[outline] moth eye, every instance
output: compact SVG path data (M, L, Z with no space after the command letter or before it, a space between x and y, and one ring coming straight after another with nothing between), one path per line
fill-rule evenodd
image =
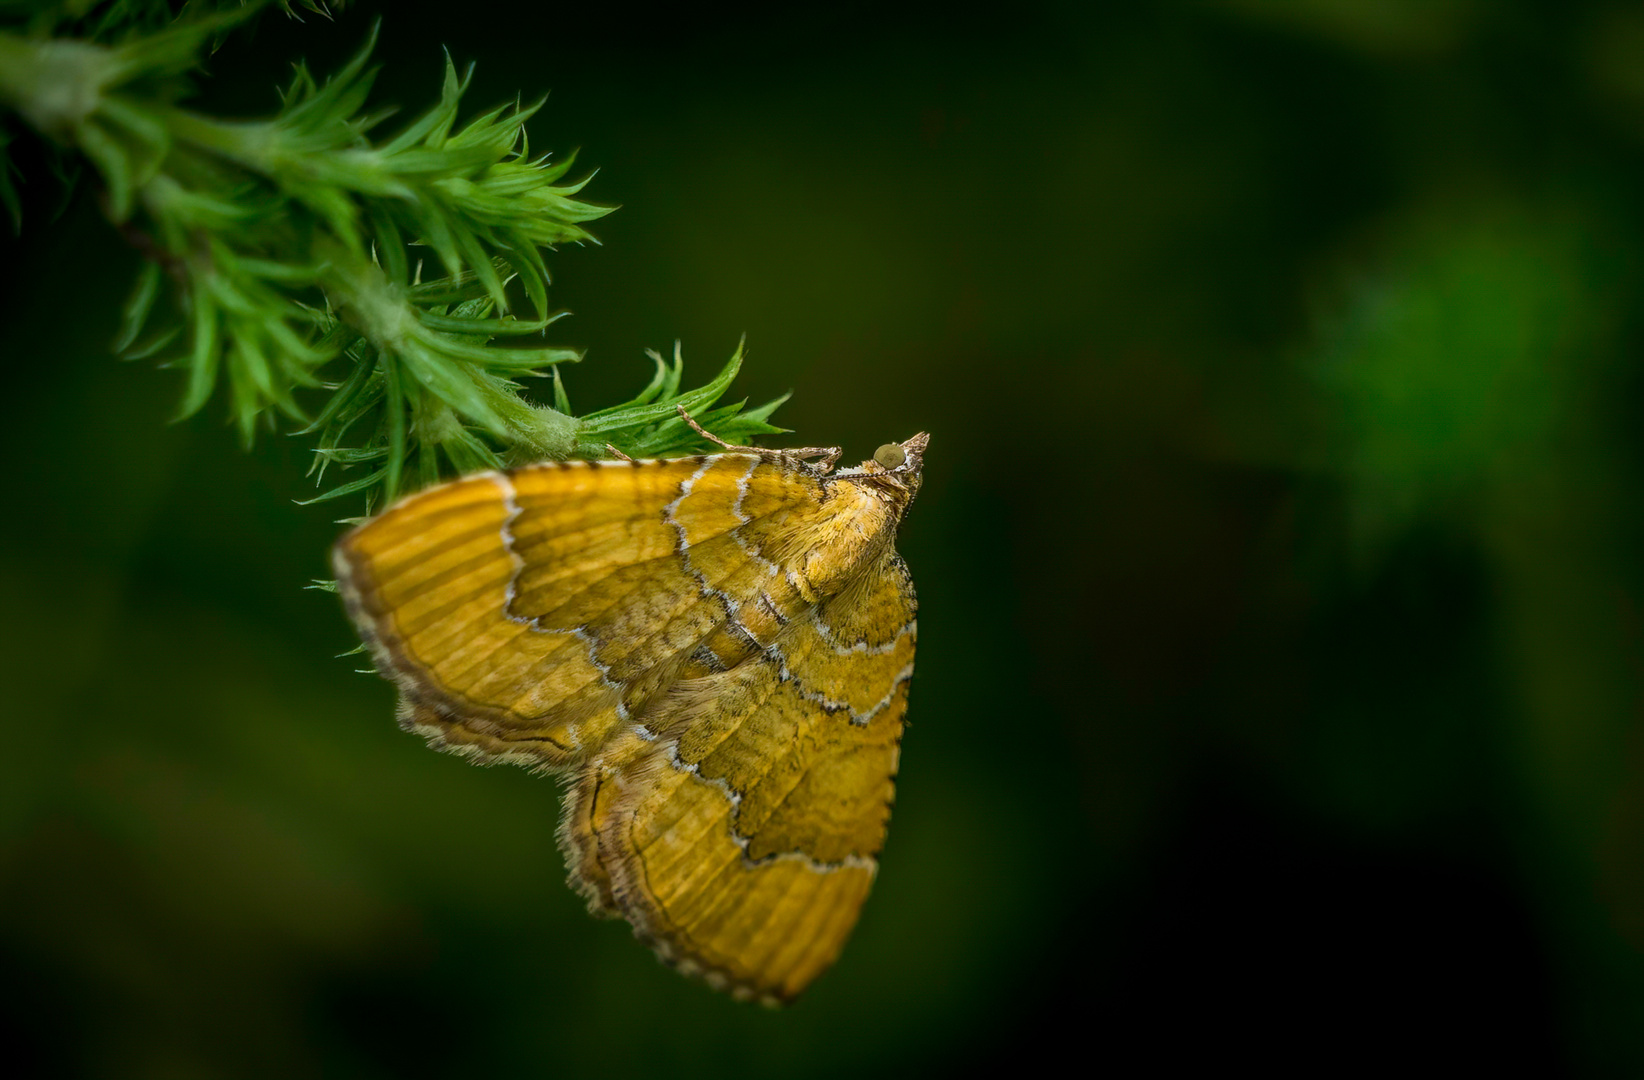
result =
M874 460L887 469L894 469L904 464L906 460L906 453L900 445L892 443L881 446L874 454Z

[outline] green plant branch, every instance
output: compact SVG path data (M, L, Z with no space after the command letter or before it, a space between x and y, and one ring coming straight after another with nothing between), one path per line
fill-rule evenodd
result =
M127 358L158 356L187 374L180 416L192 416L222 391L245 442L280 417L317 438L316 477L332 466L366 471L320 496L363 494L369 505L445 475L522 459L605 455L609 446L633 456L679 453L702 445L673 409L684 403L711 432L736 442L779 430L767 422L775 405L713 407L741 366L741 348L717 378L697 390L681 392L682 362L660 360L651 385L626 404L578 418L572 415L557 365L581 360L577 351L544 343L546 329L565 313L549 310L545 252L562 243L595 241L583 226L611 211L579 198L586 181L565 181L575 156L557 162L530 153L524 126L541 105L506 104L459 123L460 105L469 80L447 59L439 103L386 140L372 141L388 112L366 112L375 70L368 66L372 42L330 79L319 81L299 64L275 117L258 121L222 120L177 104L204 48L262 5L253 4L129 32L117 43L0 30L0 105L93 168L104 211L149 258L126 306L117 348ZM526 402L518 380L553 374L554 407ZM117 9L142 29L154 21L154 4L129 3L100 10L105 34ZM0 198L17 217L17 195L0 137ZM167 295L175 298L176 314L161 313Z

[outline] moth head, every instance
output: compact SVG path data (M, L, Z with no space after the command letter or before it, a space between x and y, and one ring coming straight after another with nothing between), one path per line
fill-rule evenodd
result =
M920 433L901 443L888 443L880 447L871 458L863 463L862 470L866 475L884 478L906 490L908 500L917 492L920 485L924 451L929 439L928 433Z

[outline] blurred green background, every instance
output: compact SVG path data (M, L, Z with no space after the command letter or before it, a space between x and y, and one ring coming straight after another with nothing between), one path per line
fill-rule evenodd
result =
M922 595L921 647L896 813L876 892L840 964L787 1012L739 1006L661 968L621 924L592 922L561 879L554 784L512 769L477 770L395 730L390 687L363 674L335 597L301 588L326 572L336 506L304 507L305 441L274 435L244 455L216 408L176 426L177 376L110 358L119 305L138 262L83 191L55 223L53 182L33 177L24 235L1 240L4 751L0 751L0 1046L47 1077L936 1074L1056 1049L1110 1073L1244 1062L1329 1076L1362 1065L1644 1076L1644 364L1644 11L1635 3L1295 0L1009 5L968 15L846 3L789 11L359 3L334 22L267 19L216 55L200 104L228 115L266 115L292 58L331 70L383 14L379 99L417 109L434 100L443 47L479 65L471 107L552 91L532 146L582 149L594 199L623 206L594 228L605 244L553 257L563 340L591 351L568 385L581 410L621 400L649 375L641 350L680 338L700 380L747 334L751 358L738 392L796 395L780 414L798 443L843 443L849 461L920 429L933 432L926 483L900 542Z

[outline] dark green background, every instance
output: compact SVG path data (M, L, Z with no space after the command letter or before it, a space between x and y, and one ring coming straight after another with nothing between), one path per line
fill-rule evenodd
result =
M474 2L359 4L334 23L267 20L217 54L201 107L262 116L295 55L331 70L383 8L381 99L420 109L435 96L442 46L479 65L472 106L552 90L532 145L583 151L594 198L623 206L595 228L605 245L554 256L563 340L591 351L568 385L580 409L620 401L649 374L641 349L680 339L701 379L747 334L751 359L740 388L758 400L790 388L795 442L844 444L850 461L923 428L933 433L925 486L900 543L922 594L921 649L896 814L875 893L838 967L784 1013L739 1006L661 968L621 925L592 922L562 882L551 782L436 755L394 728L390 687L362 674L335 598L300 586L325 575L336 507L301 507L306 442L278 435L241 454L220 409L171 427L178 377L108 355L134 258L84 195L53 224L54 183L31 176L26 233L0 250L3 739L0 743L0 1045L52 1076L932 1075L1057 1049L1104 1073L1240 1064L1334 1076L1355 1066L1644 1075L1644 443L1640 433L1644 210L1644 18L1636 4L1331 0L1001 5L974 16L846 3L784 14Z

